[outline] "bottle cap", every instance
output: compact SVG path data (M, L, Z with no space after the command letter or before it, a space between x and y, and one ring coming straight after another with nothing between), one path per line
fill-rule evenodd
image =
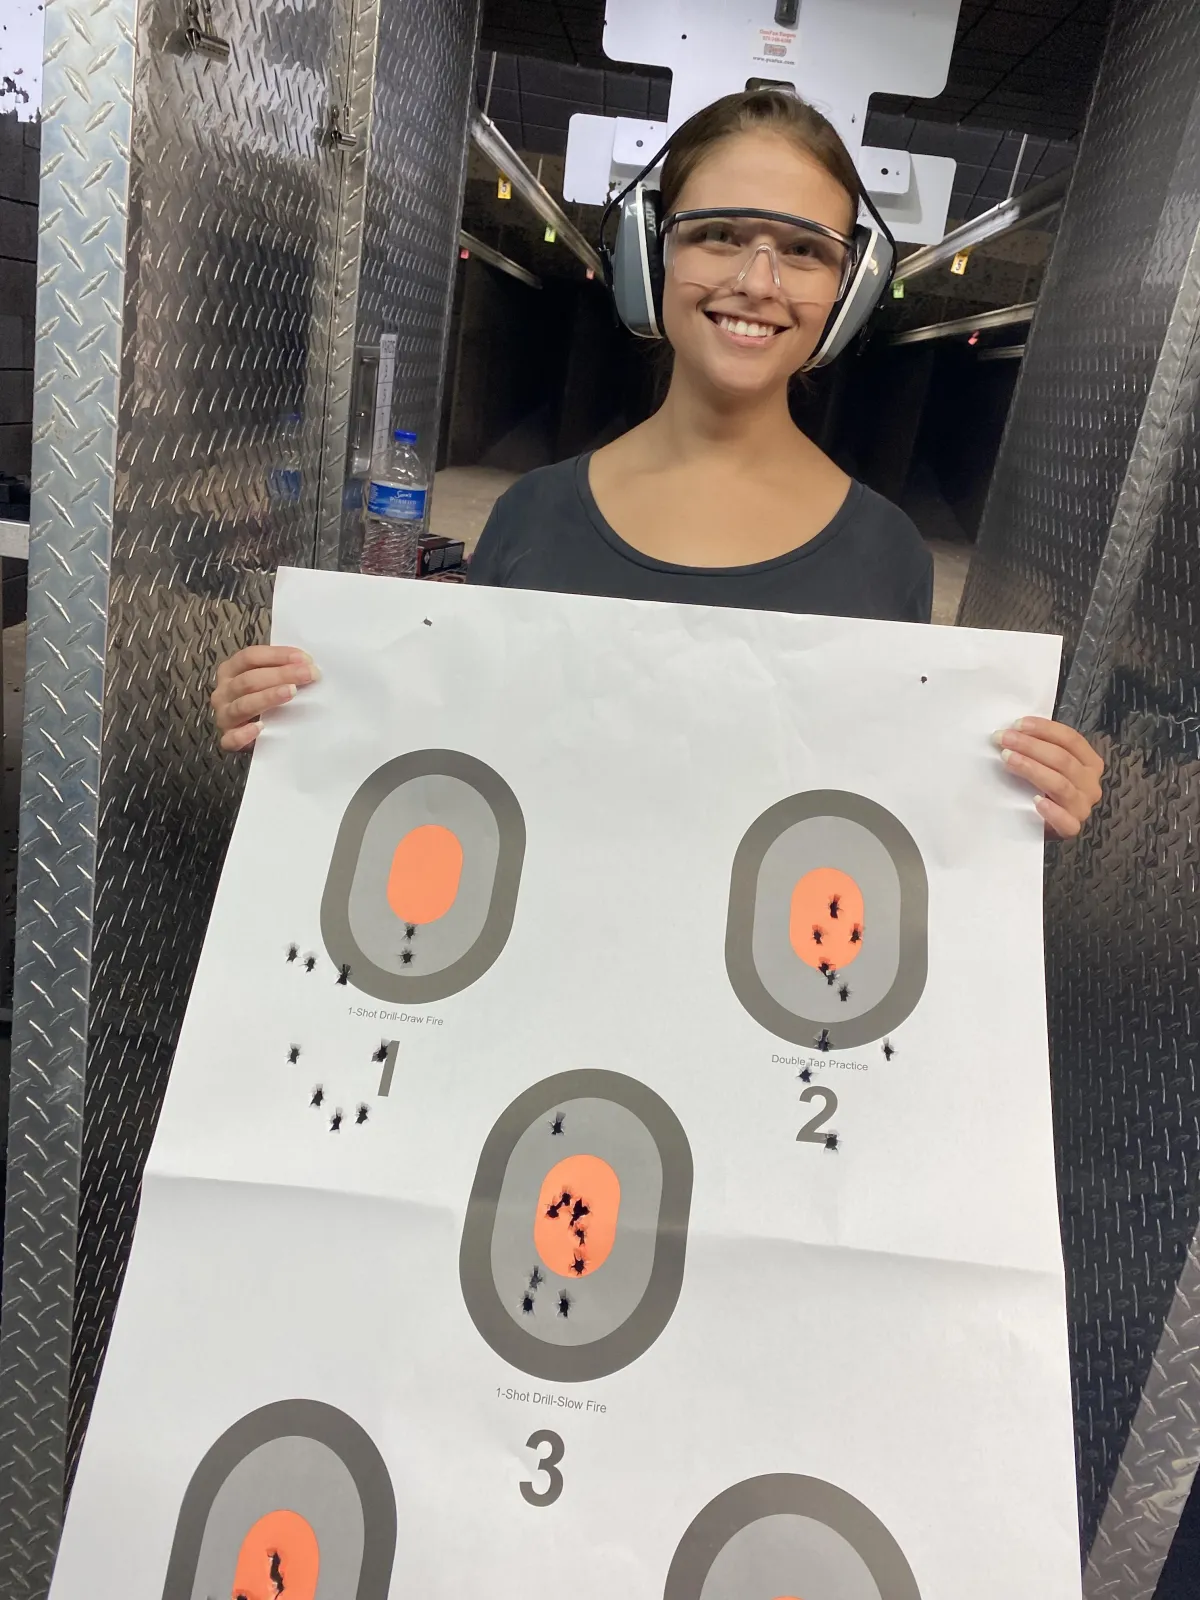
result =
M396 429L393 435L394 440L409 444L416 444L418 437L417 432Z

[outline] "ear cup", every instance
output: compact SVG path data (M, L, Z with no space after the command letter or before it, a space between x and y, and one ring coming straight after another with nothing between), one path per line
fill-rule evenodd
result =
M881 225L859 224L855 230L855 264L844 294L833 310L814 353L806 364L805 370L811 370L829 363L838 356L862 329L878 305L891 280L895 259L894 242Z
M660 199L658 191L637 183L621 201L616 234L611 257L610 284L618 316L626 328L638 337L656 339L663 337L661 315L664 270L660 234Z

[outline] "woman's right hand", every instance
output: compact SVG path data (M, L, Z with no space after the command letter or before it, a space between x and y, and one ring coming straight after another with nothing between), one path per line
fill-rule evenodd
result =
M251 646L239 650L218 667L215 685L210 700L223 751L231 752L249 749L261 730L260 716L265 711L285 704L293 698L298 688L318 680L321 674L312 659L302 650L277 646Z

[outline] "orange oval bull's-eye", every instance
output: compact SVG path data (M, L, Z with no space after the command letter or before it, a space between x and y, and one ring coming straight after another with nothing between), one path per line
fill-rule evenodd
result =
M790 942L797 956L810 967L821 970L826 965L840 971L854 961L861 951L865 934L863 896L857 884L848 874L834 868L822 867L810 871L794 887L791 900L789 927Z
M600 1158L589 1154L577 1154L565 1158L549 1170L540 1189L534 1225L534 1245L543 1264L559 1276L580 1278L598 1270L610 1255L616 1235L620 1200L620 1183L614 1170Z
M410 830L398 844L393 855L387 886L387 900L392 911L403 923L426 925L439 919L451 908L458 893L463 864L463 850L460 841L451 830L437 824L426 824Z
M238 1556L231 1595L234 1600L275 1600L282 1594L289 1600L315 1600L319 1567L319 1550L315 1533L305 1518L290 1510L280 1509L266 1514L254 1524L243 1541Z

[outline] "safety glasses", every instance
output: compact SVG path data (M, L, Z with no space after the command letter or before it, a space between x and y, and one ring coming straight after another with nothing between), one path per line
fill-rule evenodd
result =
M746 279L760 254L766 255L775 286L789 303L832 307L843 296L854 264L855 240L822 224L786 214L742 208L723 208L711 211L685 211L672 214L662 226L666 270L678 281L710 291L736 288Z

